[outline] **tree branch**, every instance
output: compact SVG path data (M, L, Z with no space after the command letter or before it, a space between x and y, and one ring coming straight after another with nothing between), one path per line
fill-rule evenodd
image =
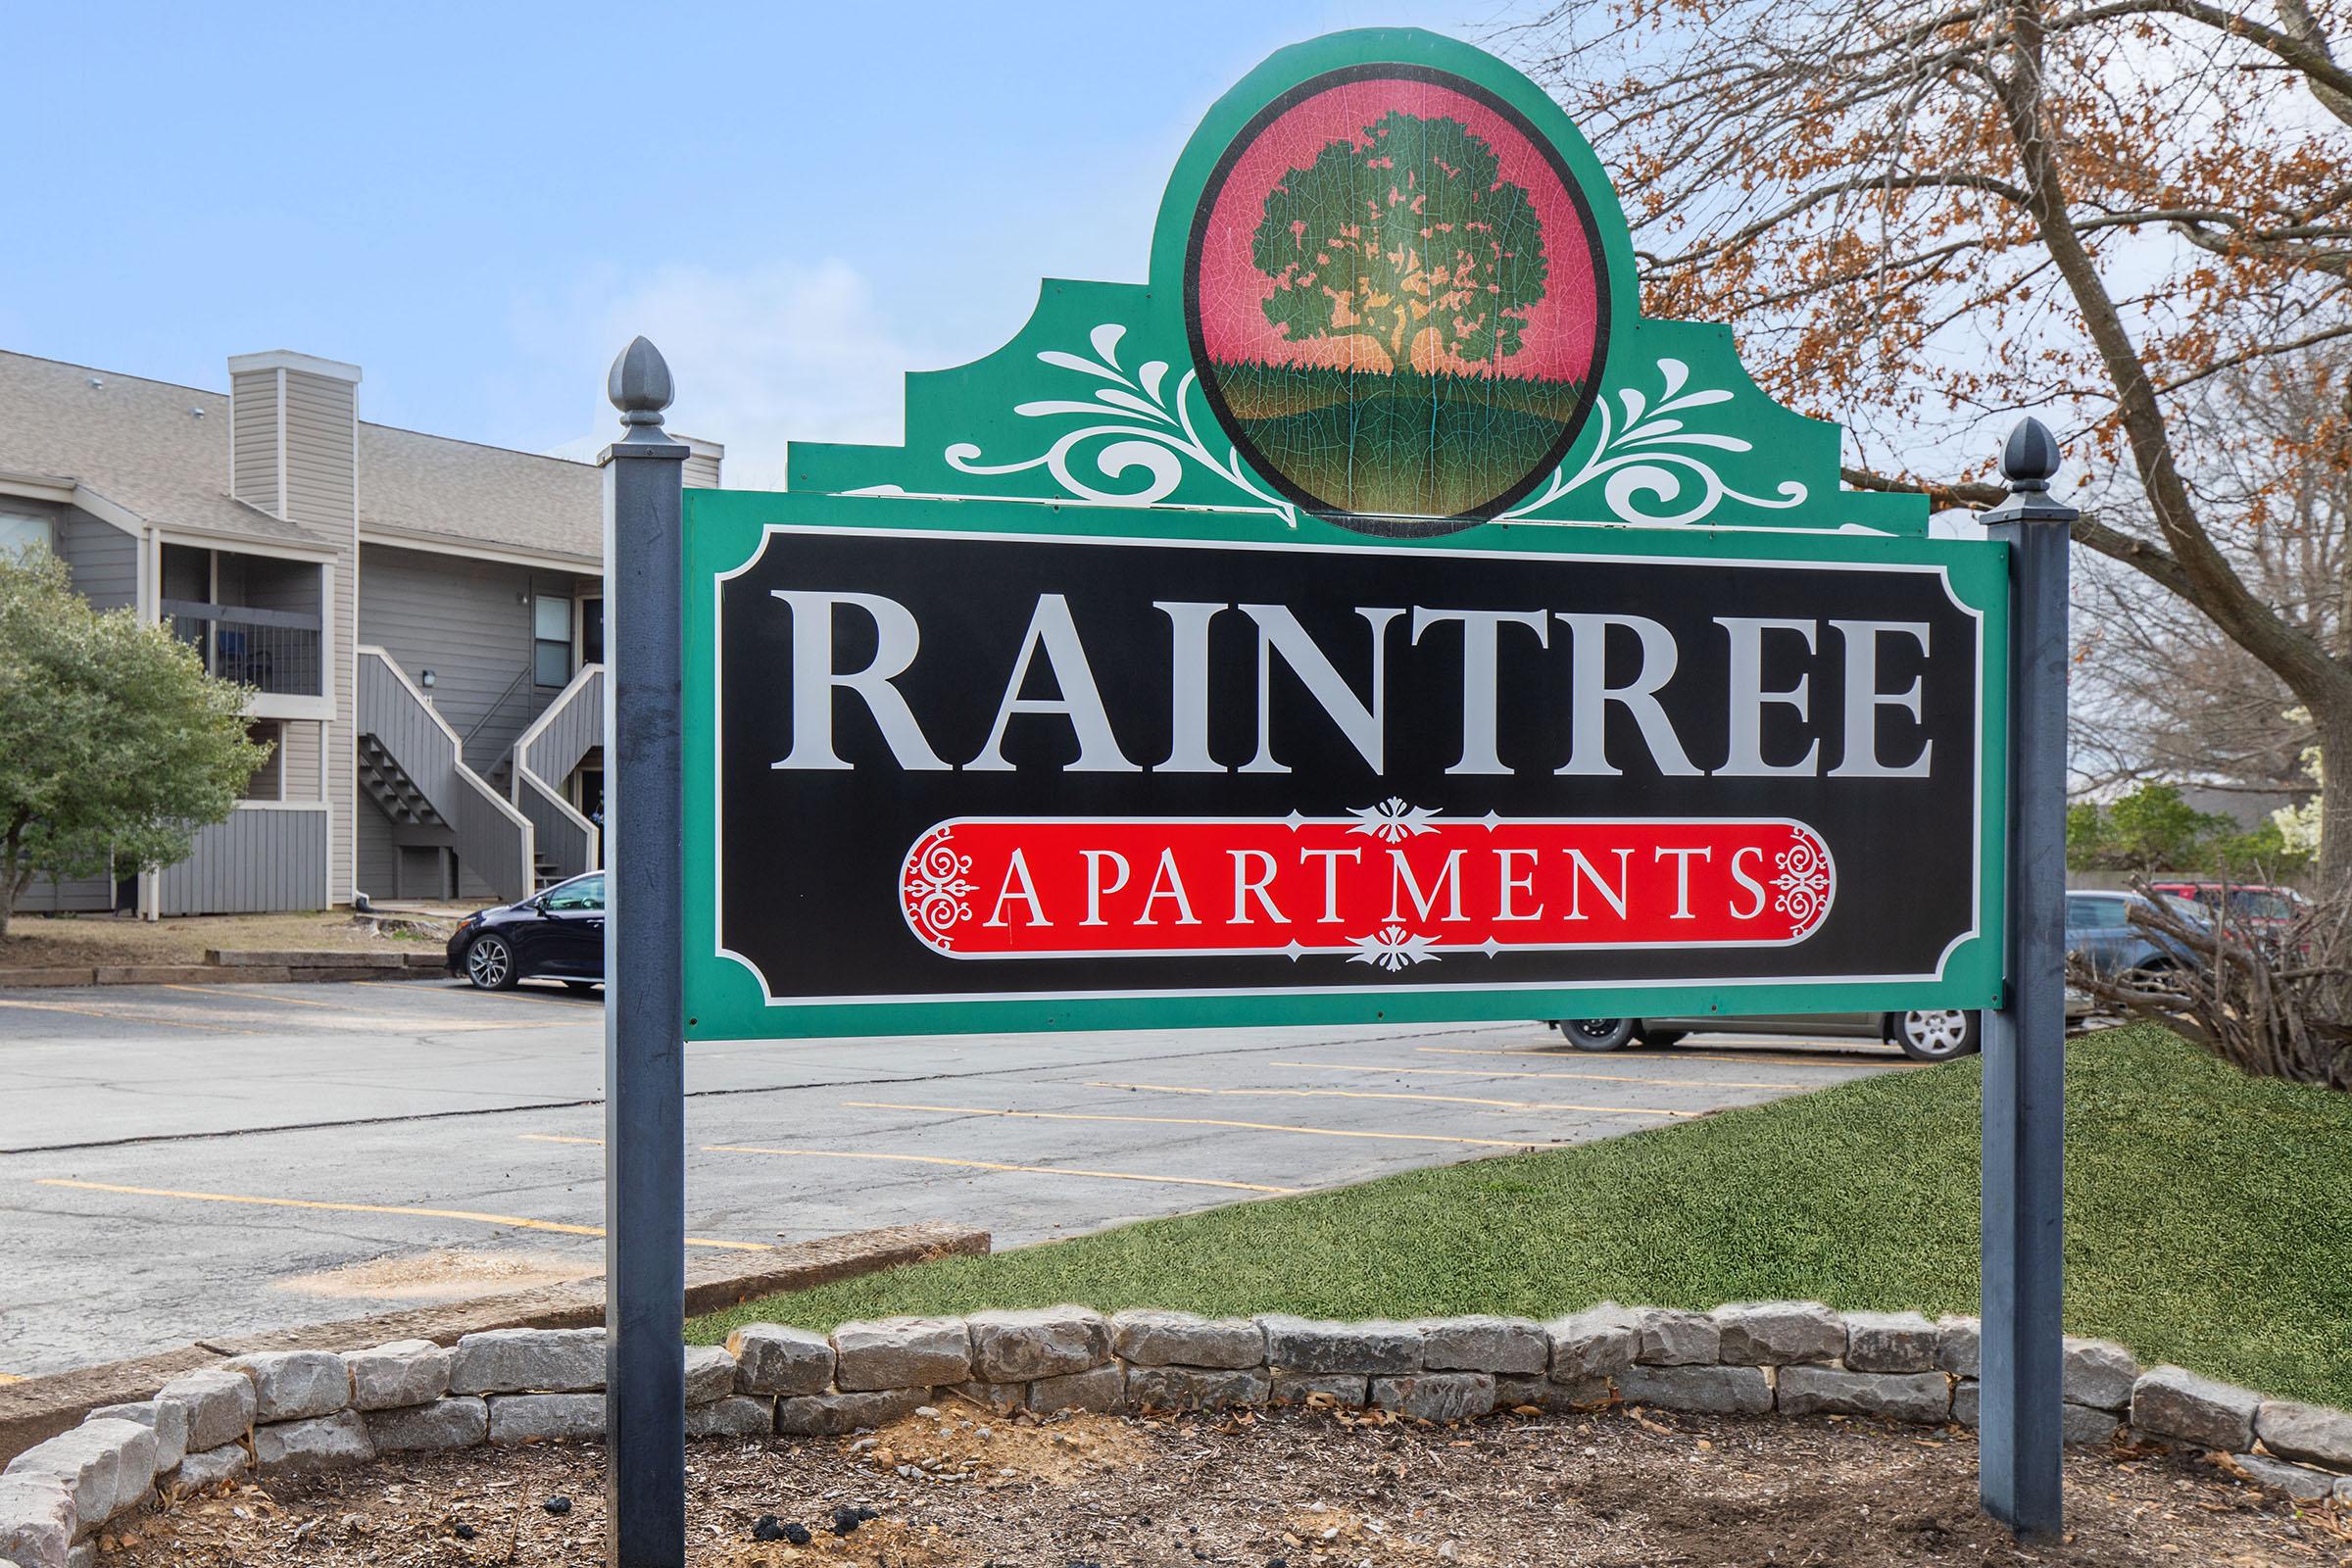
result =
M2180 563L2160 547L2106 525L2094 513L2085 513L2071 526L2070 535L2077 543L2129 566L2194 607L2196 600L2191 581ZM1984 481L1917 481L1854 467L1840 467L1841 480L1855 489L1886 493L1925 494L1936 511L1963 509L1978 513L1996 504L2008 494L2002 485Z
M1804 192L1779 209L1707 245L1675 256L1658 258L1658 269L1690 267L1740 246L1827 201L1865 192L1943 188L1973 190L1990 194L2023 210L2029 206L2027 192L2012 183L1988 175L1960 171L1948 171L1932 173L1904 174L1882 172L1837 181Z
M2255 23L2249 18L2198 0L2112 0L2108 3L2066 14L2046 22L2047 30L2064 31L2126 16L2172 15L2255 44L2303 74L2316 87L2352 101L2352 75L2337 65L2323 45ZM2330 113L2346 118L2330 104Z

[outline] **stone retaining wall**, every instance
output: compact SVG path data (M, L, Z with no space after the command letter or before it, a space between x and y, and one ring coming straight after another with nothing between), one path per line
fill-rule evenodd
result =
M1762 1302L1696 1311L1598 1306L1549 1323L1483 1316L1405 1322L1324 1322L1281 1315L1220 1319L1136 1308L1107 1317L1079 1306L844 1323L830 1335L766 1323L738 1329L727 1345L683 1350L689 1437L815 1436L874 1427L954 1395L994 1411L1163 1411L1327 1402L1440 1423L1475 1418L1498 1409L1586 1409L1617 1402L1714 1415L1844 1414L1930 1425L1976 1424L1978 1320L1833 1310L1816 1302ZM245 1355L173 1379L148 1399L94 1410L82 1425L21 1453L0 1476L0 1561L22 1568L76 1568L93 1560L99 1527L141 1506L175 1500L250 1474L354 1466L383 1453L601 1438L606 1346L603 1329L512 1329L466 1335L452 1348L413 1340L349 1353L301 1350ZM2102 1443L2127 1426L2135 1438L2223 1451L2250 1478L2300 1498L2352 1505L2352 1415L2271 1398L2168 1365L2143 1370L2120 1345L2068 1338L2063 1368L2064 1435L2069 1444Z

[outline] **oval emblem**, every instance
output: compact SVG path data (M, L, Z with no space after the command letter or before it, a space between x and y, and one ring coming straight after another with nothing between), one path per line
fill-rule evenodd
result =
M1376 64L1317 75L1269 104L1232 141L1206 182L1191 229L1185 275L1187 328L1200 380L1220 422L1246 460L1296 503L1349 525L1387 533L1442 533L1491 517L1523 497L1561 462L1591 408L1605 348L1608 299L1598 237L1589 205L1554 148L1520 114L1485 88L1446 71Z

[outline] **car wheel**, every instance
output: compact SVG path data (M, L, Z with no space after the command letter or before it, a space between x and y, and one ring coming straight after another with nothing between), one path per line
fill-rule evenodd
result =
M520 977L510 944L503 937L487 933L476 938L467 950L465 962L467 979L477 989L496 991L513 989Z
M1569 1044L1576 1049L1589 1052L1612 1052L1623 1048L1632 1041L1636 1033L1636 1020L1628 1018L1559 1020L1555 1025Z
M1976 1052L1981 1048L1980 1021L1977 1011L1961 1009L1929 1009L1890 1014L1886 1022L1886 1039L1914 1060L1934 1062L1950 1060Z

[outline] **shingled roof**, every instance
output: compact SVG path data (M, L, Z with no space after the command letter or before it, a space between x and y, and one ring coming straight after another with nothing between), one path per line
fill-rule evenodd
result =
M283 544L332 549L334 542L229 496L228 396L0 351L0 471L75 483L147 521Z
M155 524L281 544L330 548L336 542L230 497L228 395L0 350L0 471L72 482ZM580 462L499 448L362 421L359 434L360 519L363 539L431 548L492 548L562 559L594 568L602 559L601 483L598 468Z

